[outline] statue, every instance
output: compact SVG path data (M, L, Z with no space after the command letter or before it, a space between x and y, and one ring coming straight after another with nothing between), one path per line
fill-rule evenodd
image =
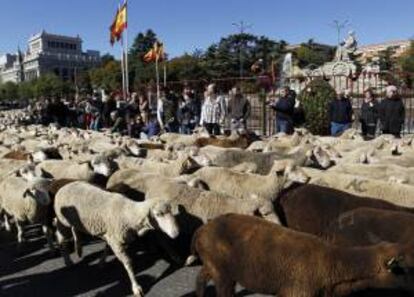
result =
M351 61L350 54L352 54L356 51L357 47L357 42L354 31L350 31L348 34L347 38L338 46L335 57L335 61L340 62L338 61L343 61L347 62Z

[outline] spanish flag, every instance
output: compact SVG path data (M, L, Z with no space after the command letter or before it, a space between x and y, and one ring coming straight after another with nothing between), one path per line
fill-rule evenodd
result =
M116 15L112 24L110 28L110 42L112 46L115 42L120 40L123 32L127 27L127 3L125 0L125 2L117 11Z
M157 61L159 62L164 60L165 59L164 46L162 42L156 41L154 44L153 48L149 51L143 56L143 61L147 63L155 62Z

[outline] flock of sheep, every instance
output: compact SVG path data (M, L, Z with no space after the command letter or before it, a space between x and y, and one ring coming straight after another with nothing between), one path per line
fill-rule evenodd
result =
M286 297L347 296L356 291L368 289L399 290L414 294L414 247L411 237L411 227L414 222L414 145L412 136L399 139L386 135L370 141L364 141L355 130L349 130L339 137L317 137L300 128L291 136L282 134L260 139L246 133L233 133L229 136L212 137L201 130L192 135L164 134L150 140L138 140L118 135L51 126L22 125L26 112L17 110L0 113L0 228L10 232L15 225L18 244L25 244L25 224L41 225L50 248L59 250L66 265L73 265L70 254L72 246L80 258L83 248L78 234L84 233L100 238L107 243L100 262L102 263L111 250L126 269L135 296L143 296L143 292L135 277L131 259L125 250L130 242L149 232L154 232L156 241L175 262L188 266L200 260L203 266L196 283L196 296L204 296L206 284L210 279L214 282L218 296L233 296L235 283L239 283L250 291Z

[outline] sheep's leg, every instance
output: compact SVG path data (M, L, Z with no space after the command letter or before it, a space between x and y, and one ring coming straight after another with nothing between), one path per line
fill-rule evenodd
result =
M79 237L77 233L77 232L74 227L71 227L71 231L73 236L74 242L75 250L79 258L82 258L83 251L81 242L79 241Z
M125 249L118 243L108 242L109 245L113 251L115 255L122 264L127 272L129 278L132 285L132 290L134 294L134 296L139 297L143 297L144 295L142 288L139 285L136 280L131 261L127 254L126 253Z
M208 282L211 278L207 271L205 267L203 266L198 275L196 281L196 296L199 297L204 297L206 288Z
M220 279L215 281L215 285L217 294L218 297L230 297L234 296L234 291L235 283L234 283L230 280L226 279L226 277L221 277Z
M49 248L53 251L55 250L55 248L53 242L53 234L52 230L49 226L45 225L43 225L42 228L42 230L44 234L46 237Z
M167 254L170 258L172 260L176 263L174 264L180 265L183 263L183 259L181 258L171 243L170 245L169 239L165 238L164 235L165 234L158 234L157 232L157 242L160 246Z
M23 226L22 222L19 222L17 219L16 221L17 231L17 235L18 243L22 243L24 242L24 238L23 233L24 233Z
M56 236L59 247L60 250L66 266L70 266L73 265L73 262L70 257L69 252L67 238L63 235L64 233L63 232L66 227L62 226L62 225L58 220L57 225L57 227Z
M99 265L102 268L104 265L106 261L106 259L110 251L110 247L106 242L105 247L100 258Z
M11 228L9 220L7 214L4 214L4 226L6 231L10 232L11 230Z

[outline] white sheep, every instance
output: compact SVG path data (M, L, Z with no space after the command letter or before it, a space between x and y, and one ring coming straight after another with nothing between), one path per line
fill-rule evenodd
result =
M414 186L399 183L395 183L393 178L387 182L379 180L339 173L324 172L319 170L304 168L306 174L311 177L310 183L318 185L332 188L353 194L362 197L367 197L381 199L401 206L414 208Z
M47 160L37 165L37 172L43 171L42 172L50 175L56 179L73 179L80 180L91 181L98 175L109 177L113 172L116 168L116 165L107 158L99 156L95 156L92 160L84 162L78 162L63 160Z
M68 228L72 230L76 246L80 255L80 246L77 240L77 231L84 232L93 236L102 238L110 247L127 272L132 285L132 290L135 296L143 296L143 292L136 280L133 270L131 261L125 250L125 245L132 239L131 235L136 234L141 236L151 229L159 229L172 238L178 237L179 230L169 204L160 200L150 200L142 202L135 202L119 194L106 192L85 182L75 182L61 188L56 195L55 200L55 210L58 221L58 230L57 235L59 243L63 244L65 231ZM71 263L69 256L63 247L63 255L67 264Z
M160 176L156 174L144 174L139 171L130 169L128 170L120 170L114 173L107 182L107 189L111 191L118 191L122 193L127 193L131 191L140 196L135 198L142 198L145 194L145 199L152 199L158 197L162 197L177 206L180 205L184 207L186 211L197 218L204 223L220 215L230 213L236 213L250 215L259 215L268 220L279 224L280 220L275 213L271 201L267 201L256 197L244 200L213 191L206 191L191 186L180 180Z
M170 177L175 177L193 172L201 167L193 158L188 156L184 156L184 157L176 160L170 161L160 162L151 160L143 159L128 157L122 157L117 159L116 161L120 169L133 169L148 173L155 173L163 176Z
M206 185L210 190L229 195L236 198L249 199L256 197L270 201L274 201L282 190L288 187L293 183L305 183L310 179L299 166L294 165L292 160L282 160L278 161L274 161L274 165L267 175L260 175L256 174L239 172L228 168L220 167L205 167L188 176L181 177L187 181L199 180Z
M24 242L23 231L23 224L27 222L32 223L37 223L42 224L43 230L47 238L49 246L53 249L51 230L48 219L48 215L50 210L50 203L51 203L48 191L48 187L50 183L50 179L38 178L34 177L27 180L11 174L0 182L0 208L6 213L4 219L5 219L6 229L10 229L8 221L8 215L14 218L17 228L17 238L19 243Z

